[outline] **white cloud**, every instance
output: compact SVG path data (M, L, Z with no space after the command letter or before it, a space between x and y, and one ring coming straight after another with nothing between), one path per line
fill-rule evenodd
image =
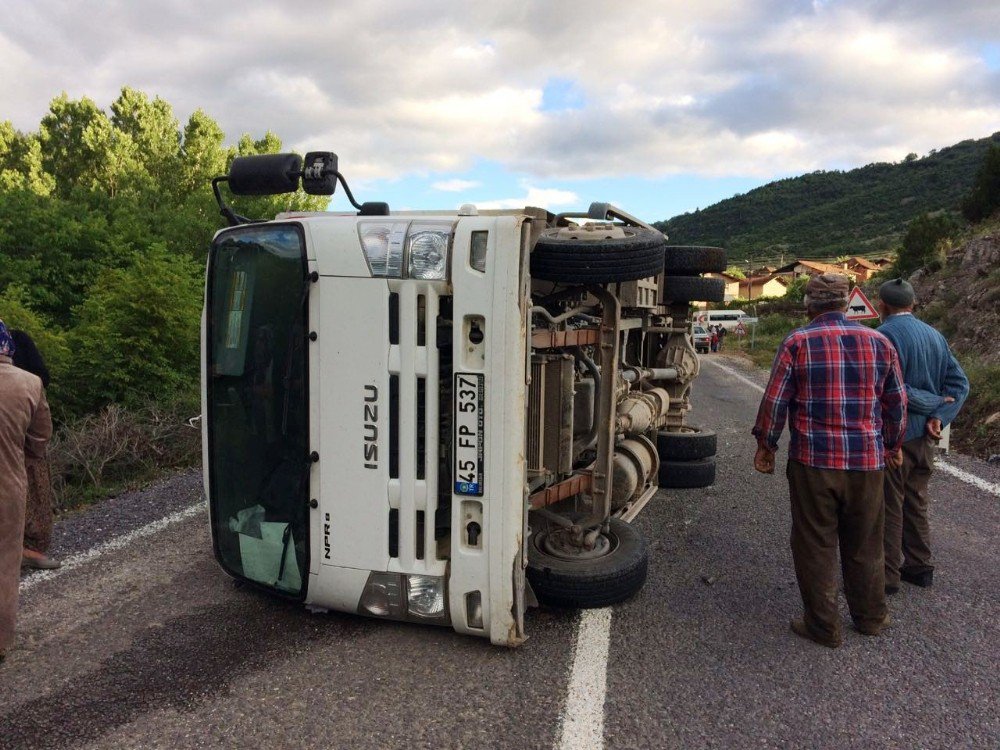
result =
M447 192L461 192L479 186L481 183L477 181L458 179L452 179L433 183L431 187L436 190Z
M540 188L524 184L525 192L524 197L472 201L479 209L500 209L519 208L527 206L535 206L548 208L569 206L579 203L580 199L576 193L571 191L552 188Z
M849 0L830 2L636 0L617 9L614 23L599 23L607 4L596 0L481 4L375 0L302 0L294 9L224 0L195 4L143 0L94 6L50 0L8 0L0 23L0 117L27 131L36 129L50 99L63 90L108 106L124 83L166 98L183 119L199 107L218 120L230 138L272 130L294 148L337 150L346 173L358 181L429 172L461 173L484 159L542 182L573 178L686 173L756 177L903 157L992 132L1000 121L1000 75L981 60L983 46L1000 42L1000 6L993 0L968 0L956 6L938 1ZM568 81L581 92L582 107L546 112L541 94L550 80Z

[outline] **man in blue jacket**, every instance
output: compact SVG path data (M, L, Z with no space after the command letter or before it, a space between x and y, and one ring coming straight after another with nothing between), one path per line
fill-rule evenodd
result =
M898 593L900 580L925 588L932 586L934 566L931 553L928 517L928 486L933 467L933 449L942 429L955 419L969 392L968 379L940 333L911 314L916 299L912 285L901 278L883 283L879 290L879 312L883 322L879 329L894 345L898 353L908 400L908 422L904 437L902 465L897 468L886 467L885 476L885 587L888 594Z

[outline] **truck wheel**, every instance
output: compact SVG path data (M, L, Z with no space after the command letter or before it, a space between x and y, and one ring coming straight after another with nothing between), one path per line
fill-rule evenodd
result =
M715 272L720 273L725 271L727 267L727 254L725 249L714 247L690 246L666 246L665 253L664 272L670 275L678 275L693 276L703 273Z
M691 461L715 456L717 452L717 435L715 431L688 425L684 425L675 431L662 430L657 432L657 449L661 461Z
M660 488L699 488L708 487L715 483L716 471L716 461L714 457L688 461L667 460L661 462L658 475Z
M659 274L663 268L665 237L657 231L638 227L623 227L624 237L595 240L566 236L566 231L546 230L538 240L530 256L531 276L544 280L577 284L618 282L642 279Z
M600 539L607 547L604 553L594 557L571 557L554 552L546 542L547 532L532 534L529 546L529 557L526 575L539 602L552 606L567 608L596 608L608 606L626 600L640 590L646 579L648 564L648 549L644 539L635 528L620 519L611 518L609 532Z
M663 300L677 302L705 301L710 302L723 302L725 294L725 283L723 279L703 278L695 276L665 276L661 289L661 296Z

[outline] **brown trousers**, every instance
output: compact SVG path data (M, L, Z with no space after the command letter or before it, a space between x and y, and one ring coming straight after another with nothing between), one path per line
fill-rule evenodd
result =
M25 461L28 489L24 525L24 547L45 554L50 547L54 521L49 460L27 457Z
M792 517L791 546L796 575L803 602L805 623L811 633L821 640L840 641L840 619L838 609L837 557L839 548L845 594L851 615L860 630L877 632L887 615L884 581L883 536L884 530L883 471L845 471L813 468L791 460L787 465Z
M933 469L932 457L934 444L929 438L922 436L903 444L903 465L897 469L887 469L885 473L885 585L899 586L901 568L916 574L933 571L928 516L928 485Z

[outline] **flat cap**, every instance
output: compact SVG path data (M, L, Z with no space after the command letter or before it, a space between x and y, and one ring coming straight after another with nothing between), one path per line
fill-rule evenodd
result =
M805 294L807 303L818 303L847 302L850 284L846 275L830 273L825 273L811 276L805 287Z
M913 286L901 277L884 282L879 289L879 298L888 305L897 308L905 308L913 305L915 301L915 294Z

